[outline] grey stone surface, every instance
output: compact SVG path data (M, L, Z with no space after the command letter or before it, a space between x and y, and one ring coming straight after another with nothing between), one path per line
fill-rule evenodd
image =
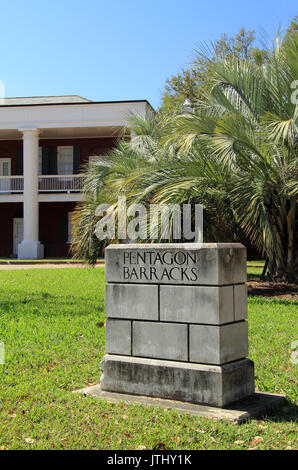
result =
M233 322L234 316L233 286L216 287L204 286L160 286L160 319L164 321L175 322L210 324L219 325L225 323Z
M246 282L246 249L243 245L234 243L184 243L180 244L130 244L110 245L105 249L106 271L106 281L121 283L140 283L200 285L226 285Z
M246 319L248 315L247 294L247 288L246 284L242 284L238 285L234 285L234 320L237 321L241 320Z
M133 321L133 339L132 356L167 359L181 361L188 361L188 340L187 325L183 324L148 322Z
M189 243L185 244L132 244L110 245L105 251L106 267L106 350L108 354L102 362L103 373L101 381L102 389L109 392L141 395L215 406L225 406L254 393L254 364L246 358L248 353L247 302L246 284L246 248L239 244L220 244Z
M101 388L105 391L142 395L209 405L222 407L248 396L254 393L254 365L249 359L245 359L221 366L211 366L171 361L165 361L132 357L106 355L102 360L101 367L103 373L101 377Z
M131 336L131 320L106 319L106 353L114 354L131 355L131 343L132 345Z
M135 395L113 392L103 391L99 383L73 392L82 394L86 396L91 396L99 399L106 400L111 403L115 403L124 402L130 404L136 404L166 409L172 409L186 414L219 420L223 420L232 422L236 424L241 424L254 417L261 417L279 409L287 403L285 395L257 392L224 408L220 407L212 407L209 405L202 405L180 401Z
M199 363L214 364L220 365L246 357L248 354L248 329L247 322L243 321L237 323L233 323L226 325L218 326L196 325L190 325L189 338L190 343L189 348L190 352L189 357L190 361Z
M106 311L106 316L120 318L146 320L158 320L158 286L154 285L117 284L106 284L106 295L105 299Z

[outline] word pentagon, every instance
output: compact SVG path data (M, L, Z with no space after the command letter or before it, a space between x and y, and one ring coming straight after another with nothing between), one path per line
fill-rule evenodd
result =
M190 281L195 282L198 278L197 262L198 254L193 252L177 251L176 252L168 251L161 252L148 250L144 251L132 251L128 250L123 252L123 280L130 281L137 280L146 281Z

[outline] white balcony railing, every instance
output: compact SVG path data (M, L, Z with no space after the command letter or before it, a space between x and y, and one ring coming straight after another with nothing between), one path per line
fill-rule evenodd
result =
M23 176L0 176L0 193L18 193L23 192Z
M82 175L42 175L38 177L38 182L39 192L64 192L68 193L73 192L80 192L83 186L84 176ZM0 193L22 193L24 189L24 176L0 176Z
M77 192L81 191L83 186L84 176L82 175L43 175L39 177L39 192Z

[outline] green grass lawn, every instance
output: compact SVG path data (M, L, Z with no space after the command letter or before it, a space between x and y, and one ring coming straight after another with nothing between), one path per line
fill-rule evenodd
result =
M255 267L249 267L248 265L247 270L247 278L248 280L255 279L260 279L261 273L262 275L263 268Z
M287 394L289 402L279 413L261 420L253 420L240 426L230 423L210 420L171 411L121 403L117 405L70 393L75 389L99 382L99 366L104 350L104 268L69 268L0 271L0 339L5 343L6 355L5 365L0 365L0 449L136 449L141 446L151 449L297 449L297 426L295 422L295 411L297 368L290 361L290 346L297 336L297 304L293 301L255 297L249 298L250 358L255 361L257 390Z
M264 266L265 262L264 260L248 260L247 263L248 266Z

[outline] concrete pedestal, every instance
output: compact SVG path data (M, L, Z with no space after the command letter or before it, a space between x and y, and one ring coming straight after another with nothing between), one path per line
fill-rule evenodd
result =
M193 243L194 244L110 245L106 250L106 355L102 362L101 390L111 392L175 400L217 407L223 407L254 393L254 369L252 361L248 360L247 292L246 287L246 248L239 244L215 244Z
M212 366L182 362L171 361L112 355L105 355L101 363L102 374L100 383L102 390L137 395L143 395L207 405L218 407L223 407L232 402L237 401L254 393L254 367L252 361L244 359L220 366Z

